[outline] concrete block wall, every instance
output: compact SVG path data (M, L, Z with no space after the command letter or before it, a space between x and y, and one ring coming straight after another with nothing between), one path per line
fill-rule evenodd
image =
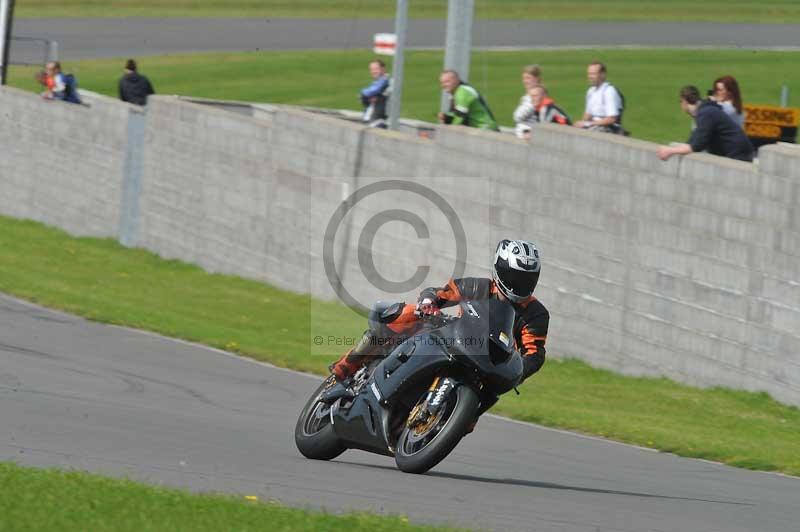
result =
M639 375L666 375L687 383L770 391L778 399L795 404L800 402L797 349L800 329L797 300L775 289L776 282L791 286L797 278L798 259L777 248L776 240L791 241L790 235L794 206L790 195L780 204L777 191L793 190L792 180L800 180L800 174L791 168L800 157L796 150L771 147L762 149L762 167L699 154L663 163L655 157L655 145L629 139L598 136L578 131L543 128L533 140L528 197L543 196L549 205L532 204L531 233L543 249L545 268L538 293L552 311L551 350L621 372ZM782 168L782 180L769 177L767 168ZM782 324L781 330L776 326L775 315Z
M197 264L210 271L235 274L268 281L267 251L271 246L274 231L269 223L270 201L274 186L270 145L272 129L269 122L214 108L183 102L175 98L157 96L149 100L146 127L142 191L139 201L140 222L135 244L154 251L165 257L179 259Z
M538 293L552 310L551 354L588 359L593 364L634 375L665 375L689 383L769 391L784 402L800 402L796 349L800 322L797 301L787 300L780 288L792 285L798 263L785 253L795 242L789 230L794 219L793 196L773 189L791 187L792 163L798 155L789 148L768 148L764 150L765 165L784 169L784 181L769 178L754 165L702 155L660 162L653 143L544 126L531 144L478 131L449 128L437 130L436 143L399 137L392 133L369 132L365 138L360 178L397 176L404 169L408 180L436 186L466 222L480 220L467 230L469 253L466 274L485 275L493 243L503 235L520 235L536 240L542 248L546 265ZM402 278L413 271L413 265L431 262L431 246L444 241L417 239L400 234L385 234L381 248L403 250L404 257L394 269L388 257L379 270ZM356 243L349 241L346 277L361 278ZM397 195L396 204L427 214L425 200L416 201ZM455 256L444 252L431 271L444 274ZM359 301L381 296L367 283L360 283ZM355 217L356 232L369 216ZM446 230L435 235L443 240L449 237ZM762 293L765 282L771 293Z
M325 274L323 256L324 231L332 214L342 201L357 188L355 180L360 168L364 129L356 124L326 116L299 111L283 109L276 111L273 117L273 137L272 150L274 175L279 181L272 204L273 214L271 218L273 238L270 256L275 269L270 273L279 285L294 290L306 291L331 299L335 298L335 293Z
M128 145L128 123L131 114L140 113L138 109L106 97L92 96L84 106L44 100L35 94L8 87L0 87L0 144L2 151L0 158L0 214L36 220L59 227L75 235L98 236L117 236L120 222L120 201L124 169Z
M782 401L800 404L800 377L797 354L800 326L795 249L795 202L798 152L789 147L764 148L762 167L701 154L659 162L653 143L543 126L530 144L480 131L452 128L440 128L433 143L418 139L404 139L391 133L369 132L365 140L361 180L386 178L405 168L408 180L435 186L456 209L466 226L469 251L467 275L487 275L492 245L503 235L517 235L535 240L543 251L545 268L538 293L553 315L549 343L552 355L582 358L596 365L633 375L663 375L696 385L720 385L751 390L766 390ZM384 262L382 271L404 279L415 265L431 262L431 246L447 245L448 231L439 231L431 216L437 239L425 240L400 232L384 234L383 248L403 250L404 259ZM346 276L363 278L357 259L357 245L350 239ZM395 203L428 216L424 199L417 201L397 194ZM441 254L431 271L443 275L455 259L452 251ZM367 283L360 283L359 301L382 296ZM357 233L369 216L355 214Z
M466 128L438 127L433 140L393 132L363 129L360 125L313 113L278 108L248 116L165 97L153 97L144 119L140 151L130 145L137 132L129 107L115 102L93 103L90 109L42 102L35 96L4 88L0 94L0 139L12 155L0 161L0 213L42 220L78 234L118 235L129 245L143 246L164 256L194 262L211 271L237 274L334 300L337 294L326 273L323 251L331 217L354 192L367 185L388 184L388 189L350 205L330 244L340 281L359 302L413 297L415 291L380 290L363 279L364 227L371 222L376 235L371 247L375 270L388 280L405 280L422 264L430 268L422 285L441 284L454 270L456 251L453 222L441 213L440 203L451 209L466 237L465 275L488 276L495 242L504 236L534 239L543 253L544 267L537 294L551 311L550 356L582 358L595 365L634 375L665 375L687 383L767 391L781 401L800 405L800 150L783 144L761 148L759 166L700 154L659 162L653 143L553 126L538 127L531 142ZM75 142L86 149L63 150L58 127L35 136L37 123L88 123ZM387 209L418 216L428 229L421 237L405 222L380 218ZM67 168L65 180L52 177L56 165ZM396 178L412 185L412 190L394 185Z

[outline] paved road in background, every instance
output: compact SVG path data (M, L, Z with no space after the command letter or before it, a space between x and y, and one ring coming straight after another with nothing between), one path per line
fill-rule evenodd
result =
M297 413L320 379L266 366L209 349L130 330L93 323L0 296L0 458L30 465L71 467L199 490L225 491L275 499L294 505L408 514L413 521L445 522L486 529L573 532L621 531L766 532L796 530L800 514L800 479L741 470L486 416L449 458L423 477L398 472L391 459L350 450L331 463L303 459L294 448L292 432ZM536 400L527 394L517 400Z
M60 42L61 58L69 60L104 57L125 57L201 51L332 49L371 49L373 33L393 31L392 20L355 19L347 20L274 19L130 19L21 19L15 22L14 35L47 38ZM554 21L520 21L493 20L476 22L473 34L474 45L480 47L619 46L684 46L759 47L800 47L800 25L770 25L691 23L621 23ZM409 47L443 47L445 38L445 22L441 20L411 20L409 32ZM17 43L11 48L15 61L40 61L41 52L34 45Z

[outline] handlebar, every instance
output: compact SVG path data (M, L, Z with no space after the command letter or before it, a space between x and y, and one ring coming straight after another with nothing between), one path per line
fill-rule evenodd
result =
M441 313L433 314L423 314L419 313L419 319L426 322L431 324L435 328L441 327L446 325L458 319L456 316L452 316L445 314Z

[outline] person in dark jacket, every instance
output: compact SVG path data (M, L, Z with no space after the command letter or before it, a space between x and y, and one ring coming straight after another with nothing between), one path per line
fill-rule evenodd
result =
M696 126L691 135L688 143L674 146L661 146L658 151L658 157L665 161L674 155L683 155L695 152L707 151L711 154L749 162L753 160L754 151L752 145L744 132L717 103L709 100L701 100L699 90L694 85L681 88L680 95L681 106L684 111L695 119Z
M142 106L146 105L148 96L154 94L155 92L148 78L142 75L138 74L136 61L130 58L125 65L125 73L119 82L119 98L123 101Z
M360 97L364 111L363 110L362 121L366 123L371 127L383 128L387 128L386 120L387 116L388 100L391 92L391 77L386 71L386 65L381 59L373 59L369 64L369 70L372 80L371 84L360 91Z

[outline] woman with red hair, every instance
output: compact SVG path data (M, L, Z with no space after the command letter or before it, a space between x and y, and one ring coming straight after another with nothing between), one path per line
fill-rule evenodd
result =
M730 118L743 129L744 127L744 118L741 94L737 80L731 76L723 76L714 81L714 99L723 109Z

